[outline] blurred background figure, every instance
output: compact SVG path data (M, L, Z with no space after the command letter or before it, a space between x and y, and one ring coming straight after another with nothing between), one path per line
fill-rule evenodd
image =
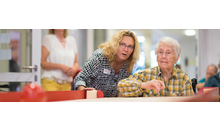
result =
M198 90L202 88L203 87L204 87L206 81L212 76L216 75L218 70L217 66L213 64L212 64L208 66L206 72L206 77L200 80L196 86L196 87Z
M10 60L9 61L9 72L20 72L20 68L18 64L18 40L11 40L10 42L10 46L12 59ZM9 82L9 91L17 91L17 88L22 84L19 82Z
M175 64L176 68L181 69L181 68L180 64L176 64L176 66Z
M68 30L66 29L49 29L49 35L46 35L43 40L42 49L41 62L42 72L41 79L41 84L45 91L58 91L62 90L66 91L67 90L71 90L71 83L73 80L72 76L73 77L77 71L79 69L78 68L77 47L76 42L74 37L70 36L68 36Z
M215 75L209 78L205 83L204 87L219 87L219 95L220 93L220 72ZM218 67L220 70L220 64L219 62Z

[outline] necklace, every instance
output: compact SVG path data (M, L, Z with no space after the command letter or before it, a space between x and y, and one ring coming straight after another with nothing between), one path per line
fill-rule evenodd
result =
M63 37L57 37L57 39L61 42L65 42L65 38Z
M66 39L61 40L59 39L60 42L64 42L65 40Z
M119 65L116 67L115 65L115 69L116 71L124 65L124 63Z

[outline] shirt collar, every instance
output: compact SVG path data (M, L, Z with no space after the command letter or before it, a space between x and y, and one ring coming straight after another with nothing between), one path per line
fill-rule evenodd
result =
M171 77L175 76L176 77L177 70L175 66L173 66L172 76ZM158 76L162 74L160 67L158 65Z

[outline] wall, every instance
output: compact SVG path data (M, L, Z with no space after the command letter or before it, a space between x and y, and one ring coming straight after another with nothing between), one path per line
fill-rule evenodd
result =
M41 37L41 41L43 41L43 39L48 33L48 29L41 29L41 34L42 32ZM42 44L42 43L41 42L41 44Z
M9 60L0 60L0 73L5 72L9 72ZM4 48L3 44L0 44L0 48L3 49L9 49L9 45L8 43L6 48L6 45ZM0 33L7 33L10 32L6 29L0 29Z
M196 62L195 54L196 40L195 42L184 40L180 40L179 43L180 43L181 51L181 56L180 61L181 65L181 69L186 72L191 79L194 78L196 78L196 64L195 66ZM185 60L188 59L188 65L186 65Z
M143 50L145 53L145 65L148 69L150 66L150 62L151 56L150 58L151 47L152 43L151 36L150 34L144 34L145 40L145 42L143 44Z
M69 30L69 35L74 37L76 41L77 45L78 52L77 54L78 56L79 68L82 68L84 64L87 59L87 31L88 30L84 29L70 30L69 28L68 32Z
M106 30L104 29L94 29L94 50L92 51L94 51L99 48L97 47L102 43L106 42L105 35L106 37Z

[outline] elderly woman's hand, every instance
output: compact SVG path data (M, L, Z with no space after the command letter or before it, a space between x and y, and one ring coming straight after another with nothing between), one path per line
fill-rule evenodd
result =
M161 90L160 89L166 88L165 87L165 86L163 82L162 81L153 79L154 80L148 81L150 82L145 82L141 83L140 87L143 89L155 89L157 93Z

